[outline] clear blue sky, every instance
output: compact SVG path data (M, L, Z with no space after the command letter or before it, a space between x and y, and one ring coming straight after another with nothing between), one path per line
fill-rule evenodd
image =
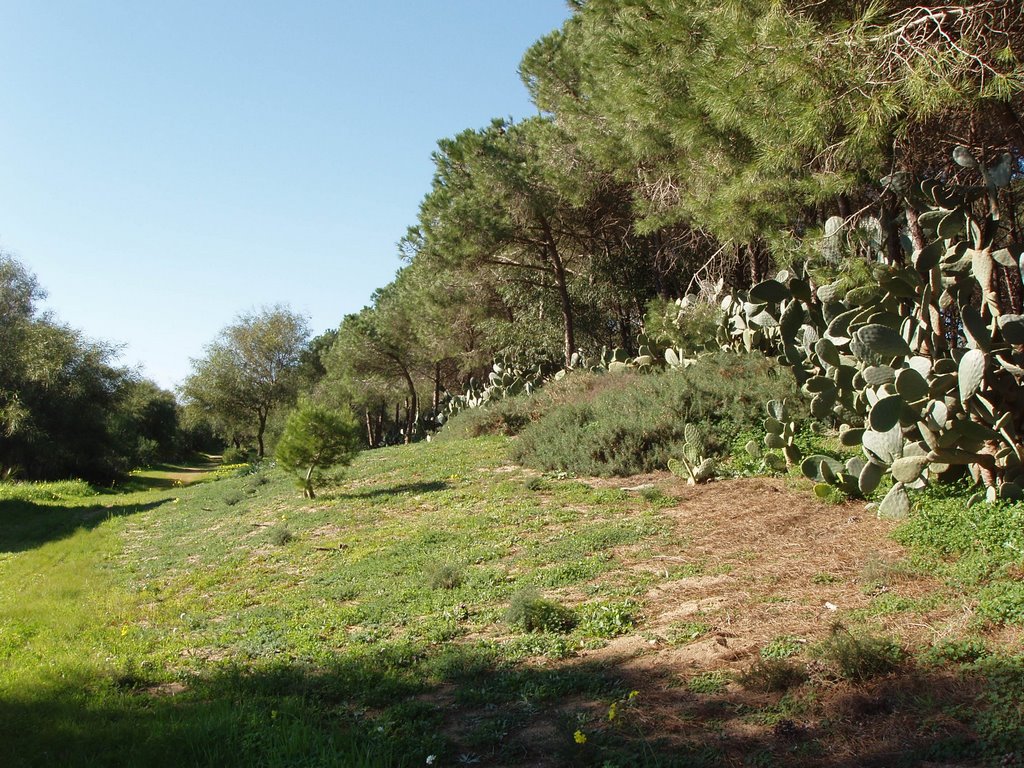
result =
M414 220L419 202L429 188L436 140L501 116L523 117L534 111L515 71L522 54L535 39L559 26L568 14L563 0L400 0L385 1L183 0L156 3L133 0L0 0L0 249L25 262L50 294L45 306L90 337L126 345L120 359L168 388L182 380L207 343L241 312L280 302L308 315L315 333L337 326L344 314L360 309L400 266L395 245Z

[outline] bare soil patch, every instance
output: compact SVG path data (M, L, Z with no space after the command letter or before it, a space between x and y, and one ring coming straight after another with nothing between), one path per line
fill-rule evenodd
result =
M617 677L638 694L614 721L603 716L612 700L563 702L551 711L533 714L506 739L507 752L482 760L487 765L545 765L587 764L586 745L567 744L565 723L584 716L592 740L613 729L633 731L659 754L678 754L683 765L887 766L892 765L968 764L928 760L928 746L954 735L971 740L965 725L946 713L952 705L970 706L977 692L971 683L950 672L907 665L898 672L857 684L827 676L819 663L801 653L795 661L807 667L810 681L785 692L761 693L744 689L736 679L761 659L761 649L783 637L809 646L829 636L837 625L863 622L880 592L913 600L942 589L931 575L905 566L906 551L889 537L894 525L865 511L862 503L826 504L773 478L737 479L691 487L666 472L636 477L587 481L596 486L634 490L655 487L679 502L664 510L675 532L656 552L625 548L617 554L627 568L666 574L644 596L644 620L636 631L564 662L544 661L541 668L580 666ZM922 619L920 613L892 612L868 619L877 632L895 638L906 647L921 648L964 627L964 608L939 605ZM673 635L680 626L703 626L691 640ZM697 574L671 579L672 565L689 565ZM452 712L452 724L471 713Z

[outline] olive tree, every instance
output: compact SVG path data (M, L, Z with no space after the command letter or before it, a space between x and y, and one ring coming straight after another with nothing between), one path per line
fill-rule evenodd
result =
M265 455L264 435L269 415L280 406L294 402L299 382L298 369L310 333L306 318L281 305L240 316L235 323L222 330L217 339L208 346L204 357L192 360L193 372L181 387L181 394L187 406L207 416L228 439L234 434L255 433L259 458Z

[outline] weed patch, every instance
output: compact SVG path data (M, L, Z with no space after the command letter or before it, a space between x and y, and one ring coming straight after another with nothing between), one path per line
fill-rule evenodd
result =
M578 623L578 618L572 610L552 600L542 598L534 589L524 589L514 594L506 614L506 622L529 632L547 632L566 633L572 630Z
M748 669L738 677L738 681L745 689L761 692L776 692L785 691L803 684L808 678L807 672L802 666L777 658L762 658L756 662Z
M896 671L905 658L906 654L902 647L892 639L853 632L842 627L836 627L828 638L818 645L812 648L812 653L827 666L832 673L838 677L855 682L863 682Z

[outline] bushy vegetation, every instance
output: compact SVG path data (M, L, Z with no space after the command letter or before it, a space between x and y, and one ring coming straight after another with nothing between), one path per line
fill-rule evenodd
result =
M39 482L12 482L0 483L0 501L20 501L43 502L69 500L95 495L96 491L88 484L81 480L69 480L65 481Z
M301 402L289 415L283 432L275 450L275 459L282 468L296 476L306 498L315 498L314 483L320 480L319 474L326 468L350 464L360 446L361 430L350 410L332 410L306 400Z
M565 633L573 629L579 623L575 612L553 600L544 598L534 589L525 589L513 595L505 619L511 624L529 632L546 632Z
M45 294L33 275L16 260L0 252L0 465L0 482L8 479L55 480L78 477L105 485L136 467L187 453L192 446L189 433L179 428L177 407L173 395L116 363L115 347L88 339L82 333L56 321L51 314L38 307Z
M906 657L906 651L892 638L852 631L844 627L834 627L831 636L812 649L813 654L825 664L829 672L841 678L856 682L863 682L895 671Z
M548 410L540 419L525 429L512 448L513 458L527 465L547 470L562 470L584 475L627 475L664 468L685 442L684 425L698 424L707 432L709 452L720 455L728 449L737 433L760 427L763 403L768 399L799 397L789 372L757 355L741 356L722 354L701 359L697 364L684 369L646 376L626 373L607 376L613 382L595 390L589 399L576 398Z
M518 435L526 427L562 407L591 401L607 391L620 391L635 385L635 378L630 376L619 377L586 371L575 371L571 374L551 381L531 394L524 393L497 400L485 407L464 409L451 418L438 435L438 440L457 439L487 435Z

